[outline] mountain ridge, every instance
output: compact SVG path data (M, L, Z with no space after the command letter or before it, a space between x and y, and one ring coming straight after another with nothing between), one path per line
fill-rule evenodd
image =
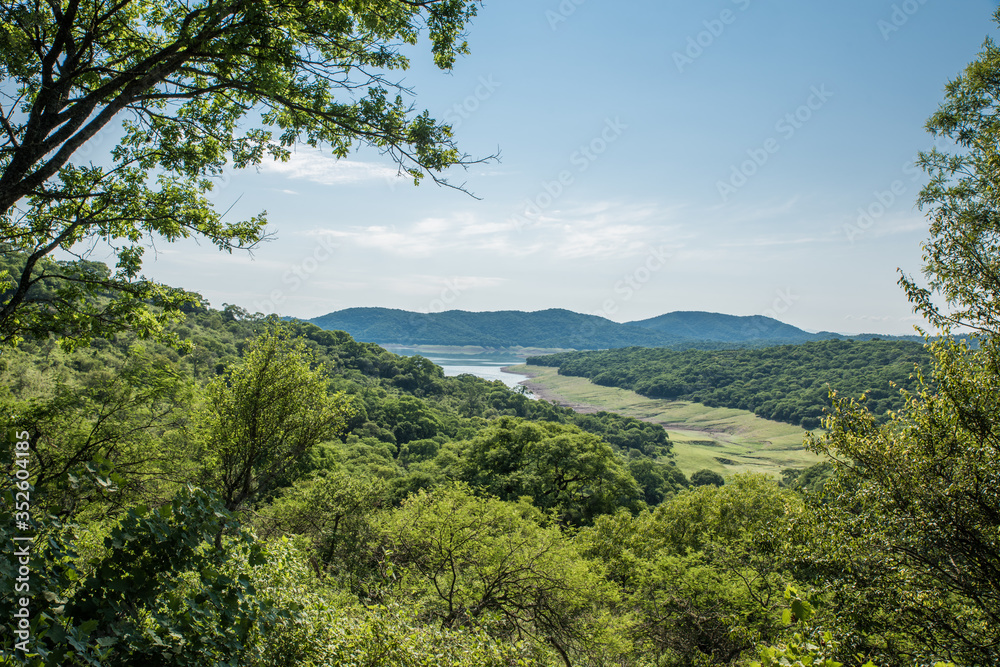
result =
M479 311L450 310L437 313L420 313L398 309L375 307L354 307L306 320L324 329L345 331L357 340L387 345L417 346L422 345L465 346L506 349L531 347L587 350L629 347L687 347L764 346L834 339L923 339L874 334L851 336L829 332L811 333L764 315L739 316L703 311L674 311L649 319L620 323L599 316L577 313L566 309Z

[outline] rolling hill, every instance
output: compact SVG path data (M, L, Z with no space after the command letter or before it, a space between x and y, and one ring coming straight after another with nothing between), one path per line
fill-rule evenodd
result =
M486 348L538 348L587 350L631 347L739 347L797 343L846 337L839 334L825 332L814 334L765 316L745 317L694 311L668 313L651 319L625 323L617 323L602 317L577 313L562 309L552 309L532 312L518 311L475 312L455 310L438 313L419 313L395 309L368 307L341 310L308 320L323 329L345 331L358 340L386 345L405 345L476 346Z
M527 347L573 349L596 349L633 346L661 346L679 342L667 333L623 325L600 317L556 309L533 312L513 311L480 312L454 311L426 314L386 308L351 308L308 320L323 329L347 331L356 339L380 344L477 346L489 348L506 348Z
M791 343L807 342L827 338L840 337L836 334L813 334L769 317L761 316L752 316L744 317L697 311L676 311L645 320L629 322L628 326L645 329L667 334L672 337L690 340L709 340L718 342L743 343L762 340L770 342Z

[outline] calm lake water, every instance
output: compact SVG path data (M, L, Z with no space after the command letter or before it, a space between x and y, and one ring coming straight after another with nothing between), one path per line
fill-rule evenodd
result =
M517 387L520 381L527 379L525 375L503 372L502 367L524 363L524 358L509 354L495 353L467 354L449 353L445 354L424 352L406 348L392 349L394 353L404 356L420 355L442 367L445 375L450 377L462 374L471 374L491 381L498 380L513 388Z

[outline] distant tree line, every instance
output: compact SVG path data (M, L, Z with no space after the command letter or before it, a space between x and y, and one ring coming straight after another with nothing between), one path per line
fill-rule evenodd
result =
M884 421L889 411L900 409L905 403L899 389L912 390L916 387L916 372L928 372L931 356L921 343L902 341L850 341L832 340L748 350L674 350L654 348L630 348L589 352L571 352L529 358L527 363L557 367L561 375L586 377L596 384L633 390L650 398L694 401L713 407L726 407L752 411L761 417L813 429L819 426L822 415L831 404L828 392L832 390L845 397L865 398L868 409Z

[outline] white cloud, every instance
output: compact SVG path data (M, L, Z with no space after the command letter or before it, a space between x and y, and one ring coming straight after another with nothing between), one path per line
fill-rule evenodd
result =
M569 259L621 259L645 254L651 244L668 242L676 243L681 236L679 224L666 224L673 221L676 215L676 209L670 210L647 204L622 204L603 200L573 209L556 211L551 214L551 220L539 226L552 228L553 252L558 257Z
M294 179L302 179L325 185L337 185L354 184L365 181L382 180L394 182L398 175L398 170L395 166L336 158L317 149L305 148L293 152L288 162L270 161L262 163L261 170Z
M627 258L646 254L650 245L676 244L681 235L679 225L665 223L672 215L655 206L599 202L580 207L549 211L519 228L508 219L484 216L476 212L457 212L447 217L430 217L406 224L357 226L316 232L330 234L341 242L405 257L425 257L466 253L484 253L492 256L523 257L545 253L556 259L573 260L589 259L606 260Z

